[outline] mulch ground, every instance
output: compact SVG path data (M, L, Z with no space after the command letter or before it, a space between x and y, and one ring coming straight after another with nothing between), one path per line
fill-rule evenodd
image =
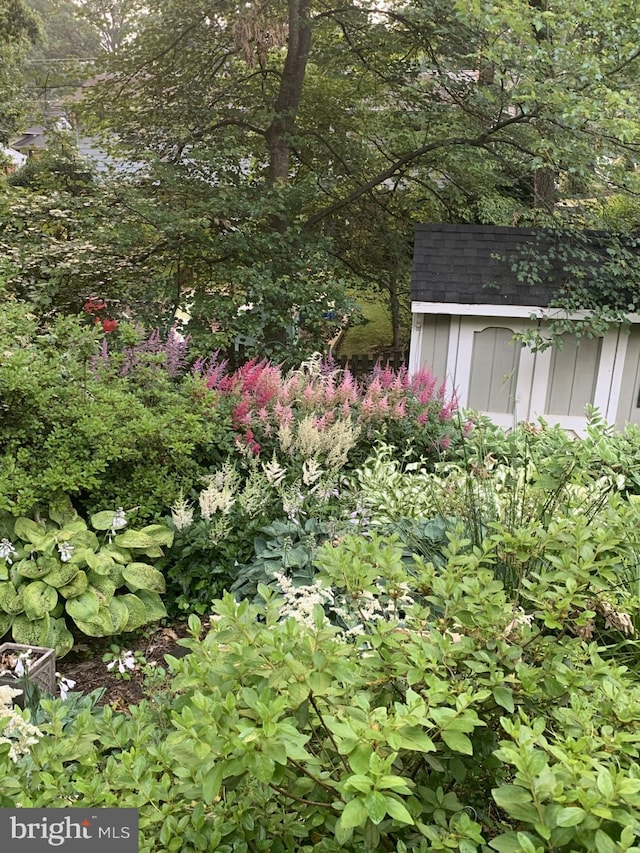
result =
M170 625L154 626L143 632L116 638L110 637L95 639L84 637L78 638L71 652L56 662L56 669L62 675L77 682L72 691L86 694L96 689L104 688L104 693L99 701L99 705L107 705L119 710L126 710L129 705L138 703L143 697L142 681L143 675L140 667L128 672L129 680L118 677L117 667L109 671L103 657L114 643L123 651L141 652L148 665L166 667L164 655L169 654L179 658L188 652L177 641L188 634L186 622L178 622Z

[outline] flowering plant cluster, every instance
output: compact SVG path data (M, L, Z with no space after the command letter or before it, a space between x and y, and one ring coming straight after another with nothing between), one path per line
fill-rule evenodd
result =
M216 391L230 404L232 425L237 446L249 455L270 458L274 452L299 461L322 459L329 468L360 462L375 438L384 437L414 457L437 455L448 448L459 428L455 395L448 396L445 385L425 370L411 377L406 368L395 370L378 366L366 380L357 381L348 369L337 369L317 355L297 369L285 373L281 368L266 361L250 361L229 375L224 362L195 365L206 376L207 386ZM468 431L468 423L462 429Z
M36 744L43 736L42 732L25 718L25 713L14 707L13 701L22 691L6 685L0 685L0 744L9 744L9 757L13 763L17 763L21 757L29 753L30 747Z
M113 332L117 330L119 325L117 320L107 316L107 304L105 300L100 297L92 296L87 299L83 305L83 312L93 317L93 325L100 326L105 334Z

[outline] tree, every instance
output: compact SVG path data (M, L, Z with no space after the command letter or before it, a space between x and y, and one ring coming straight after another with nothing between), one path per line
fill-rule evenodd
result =
M30 46L38 40L40 33L37 20L21 0L0 0L0 142L6 143L17 126L24 107L24 96L22 82L19 72L21 62Z
M136 214L150 215L156 247L152 251L161 301L189 308L193 327L225 329L229 341L238 325L247 325L245 339L274 341L283 352L291 343L290 327L299 321L300 306L313 304L321 317L326 282L341 277L375 282L397 300L398 271L406 282L413 223L420 220L540 222L544 213L534 210L540 175L554 173L559 187L588 194L632 190L628 161L638 151L637 82L640 25L631 0L588 3L584 0L501 0L491 3L408 0L373 9L351 1L334 8L324 0L261 0L239 6L228 2L153 0L124 51L109 58L104 81L91 94L92 107L106 133L116 133L129 158L142 166L129 191L137 193ZM237 310L248 303L261 308L252 312Z

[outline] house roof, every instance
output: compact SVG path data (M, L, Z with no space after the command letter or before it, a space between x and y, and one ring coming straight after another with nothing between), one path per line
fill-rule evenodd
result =
M515 263L522 264L528 253L540 253L546 241L550 245L552 240L542 232L538 230L508 227L468 225L424 224L416 226L412 278L412 300L424 302L502 305L548 306L561 283L558 279L522 282L512 267Z

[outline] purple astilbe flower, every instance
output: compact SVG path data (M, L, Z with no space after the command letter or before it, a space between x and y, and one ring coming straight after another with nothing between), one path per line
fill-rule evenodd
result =
M170 331L165 344L165 361L167 373L171 377L176 377L180 375L184 372L189 342L189 337L185 338L178 334L174 325Z

